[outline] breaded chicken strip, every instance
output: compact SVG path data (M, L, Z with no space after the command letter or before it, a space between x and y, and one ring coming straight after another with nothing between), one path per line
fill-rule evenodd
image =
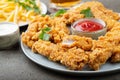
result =
M63 48L59 46L48 41L38 40L40 41L35 42L35 43L32 48L33 51L38 52L38 53L47 57L51 60L53 61L57 61L63 64L69 68L70 69L80 70L86 65L88 61L88 57L85 53L84 50L81 49L76 47L68 49L65 50L64 48L62 49Z
M101 40L106 41L112 45L111 47L113 48L112 52L111 61L114 62L120 62L120 54L119 50L120 40L120 28L114 27L114 29L110 30L112 31L107 32L105 36L100 37L99 40Z
M93 44L92 51L89 55L88 53L89 57L89 63L88 63L91 68L95 70L98 70L102 65L106 63L107 60L111 57L113 48L111 47L114 45L104 40L99 40L97 41L93 41Z
M113 52L111 59L111 62L120 62L120 45L116 46L115 45Z
M31 48L34 43L34 42L38 40L38 36L39 34L37 28L38 30L38 23L36 21L35 23L31 23L30 26L29 26L27 31L22 33L21 38L22 42L27 45L27 46Z
M92 51L89 55L89 65L91 69L95 70L99 70L102 65L106 63L106 61L110 58L112 54L112 50L109 48L104 48L106 49L100 48L96 48L96 49Z
M76 47L72 47L74 48L67 49L69 50L64 53L60 62L66 66L70 69L75 70L82 70L88 62L88 56L89 55L85 54L84 50L81 49Z
M33 46L32 47L32 51L34 52L38 52L38 53L43 55L47 57L49 57L51 53L57 53L58 51L58 46L55 44L54 44L49 41L44 41L40 39L36 42L35 42Z
M35 52L37 52L42 55L47 57L51 60L54 61L58 61L59 62L61 60L62 56L63 52L64 54L64 49L63 51L60 45L61 44L56 44L52 43L49 41L38 40L37 43L36 41L32 47L32 51Z
M105 7L101 2L95 1L90 1L86 2L80 5L81 6L76 9L76 10L80 11L89 7L90 8L92 9L93 13L96 12L99 14L104 14L99 16L102 16L103 16L103 15L115 20L119 20L120 18L119 14L117 12L113 12L113 11L106 8ZM96 10L97 8L97 12Z
M45 25L51 25L52 23L51 24L52 20L51 22L52 19L48 16L43 17L41 16L37 16L35 20L29 24L27 31L22 33L21 38L22 42L27 45L27 46L31 48L35 41L36 42L38 39L38 37L40 33L40 30L45 27L47 26Z
M113 54L111 58L111 61L114 62L120 62L120 24L116 27L114 27L111 31L114 37L118 37L113 40L117 42L117 43L115 47L114 46Z
M57 43L61 42L63 37L70 34L70 33L69 29L65 23L58 20L57 21L53 20L54 21L54 25L52 27L50 32L49 33L51 36L51 41L55 43Z
M112 53L113 53L111 59L112 62L120 62L120 26L113 28L110 33L109 31L108 33L104 36L108 38L106 39L110 42L112 43L110 44L114 44L114 48L113 46L114 49Z
M91 38L76 36L78 35L68 35L70 36L65 36L63 39L62 46L66 48L68 48L77 47L87 51L87 50L91 50L92 46L92 39Z

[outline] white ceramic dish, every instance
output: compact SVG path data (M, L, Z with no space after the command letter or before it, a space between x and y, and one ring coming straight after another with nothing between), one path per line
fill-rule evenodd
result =
M46 14L47 12L47 7L42 1L41 3L41 14ZM20 27L28 25L28 22L19 22L18 26Z
M76 71L67 69L66 67L61 64L48 60L47 58L39 54L37 54L31 51L31 49L29 48L21 42L21 47L24 53L29 59L38 64L46 68L50 69L54 71L56 71L63 74L67 74L77 76L90 76L99 75L103 75L112 73L117 72L119 71L120 73L120 63L116 63L112 64L113 63L108 62L99 69L101 70L95 71L86 70L86 69L82 71Z
M71 30L73 35L77 35L82 36L91 37L92 39L96 39L97 40L99 36L102 36L106 34L107 30L107 28L105 22L103 20L95 18L83 18L85 19L80 19L73 23L73 25L71 25ZM90 21L98 23L102 25L103 27L103 29L96 31L90 32L80 31L75 29L74 26L80 22L84 22L82 21Z
M10 22L1 22L0 25L0 49L7 49L14 45L17 41L18 42L20 34L19 32L19 28L17 24Z

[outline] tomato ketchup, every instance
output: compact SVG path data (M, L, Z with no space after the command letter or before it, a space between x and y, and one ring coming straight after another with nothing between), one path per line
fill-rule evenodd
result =
M97 22L89 20L85 20L85 21L78 22L77 24L73 26L77 31L91 32L97 31L103 29L103 25Z

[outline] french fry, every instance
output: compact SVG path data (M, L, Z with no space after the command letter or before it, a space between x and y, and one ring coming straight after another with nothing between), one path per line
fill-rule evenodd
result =
M16 12L13 11L9 17L8 17L6 21L9 22L13 22L14 14Z
M24 8L22 8L24 7L19 4L14 2L14 0L12 1L4 0L0 0L0 22L13 22L19 24L21 22L26 22L31 21L38 15L40 14L37 14L33 11L35 10L27 10ZM37 6L40 7L40 0L37 0L36 3ZM30 4L26 3L28 4L26 5L32 5Z

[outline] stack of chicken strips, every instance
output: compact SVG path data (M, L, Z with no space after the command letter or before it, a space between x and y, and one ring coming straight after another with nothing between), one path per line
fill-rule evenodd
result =
M114 12L113 11L106 8L105 8L103 4L97 1L89 1L91 2L86 2L76 8L68 10L67 12L57 17L52 17L48 15L43 16L41 15L37 16L36 19L31 22L28 27L27 31L22 33L21 38L22 36L22 42L30 48L34 52L40 53L38 54L45 56L50 60L56 62L58 62L64 65L69 69L74 70L82 70L85 66L89 66L92 70L99 70L102 65L107 64L105 63L109 60L110 63L115 63L120 62L120 22L118 21L120 18L118 13ZM93 38L81 36L71 34L68 25L70 25L74 23L74 22L80 19L84 18L84 14L80 14L80 11L88 8L89 7L90 8L95 18L98 18L103 20L106 24L107 29L107 33L103 36L100 36L97 41L92 39ZM48 40L43 40L39 38L42 29L46 28L46 26L50 28L51 30L47 33L50 35L50 39Z

